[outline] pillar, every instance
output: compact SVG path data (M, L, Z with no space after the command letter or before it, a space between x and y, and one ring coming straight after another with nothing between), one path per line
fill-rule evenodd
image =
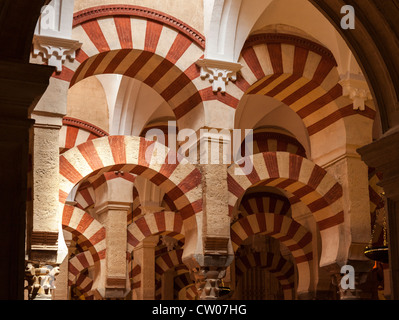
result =
M141 267L141 275L140 273L141 286L135 291L135 299L142 300L155 300L155 249L159 242L159 236L150 236L142 241L134 250L134 258ZM135 180L135 186L139 194L141 213L142 216L158 212L163 211L162 203L164 195L164 191L147 179L141 176L137 176ZM173 289L172 291L172 300L173 298Z
M199 139L197 145L191 147L190 154L191 158L193 148L200 151L197 155L197 167L200 171L202 177L203 211L202 228L198 230L201 235L203 249L201 253L195 255L198 264L196 268L190 268L192 271L192 276L195 280L199 297L202 300L214 300L219 299L219 284L226 274L226 268L230 265L233 260L234 254L232 248L230 237L230 221L228 203L227 169L231 159L231 134L230 130L207 129L201 129Z
M141 286L135 290L134 298L138 300L155 300L155 249L159 241L159 236L152 236L143 240L138 246L134 248L133 254L134 258L141 267L141 271L140 276Z
M364 255L364 251L369 243L371 235L371 220L368 173L368 164L364 163L357 151L359 147L366 145L372 141L372 130L374 121L361 115L362 107L357 105L353 99L353 107L359 114L344 118L341 123L336 124L335 132L343 132L340 135L336 134L336 139L329 144L324 143L330 132L326 130L311 137L313 152L312 156L315 163L332 175L343 188L342 201L344 216L344 222L339 234L333 234L338 237L341 243L336 261L323 266L319 273L325 281L327 273L331 277L340 273L341 268L345 265L350 265L354 267L357 275L371 273L374 263ZM321 250L328 249L323 242ZM362 286L365 291L366 286ZM363 291L362 295L367 294Z
M391 299L395 300L399 299L399 164L399 127L394 127L378 140L357 150L361 155L363 160L371 167L375 168L383 174L383 178L379 185L384 189L388 202L387 218L388 232L389 259L390 269Z
M34 121L29 119L32 110L48 86L49 78L54 70L50 67L31 65L27 63L0 60L0 168L0 178L2 182L0 197L2 208L0 231L0 270L3 276L3 280L0 289L0 299L24 300L24 283L25 257L27 253L25 249L25 242L26 222L30 219L26 215L27 204L29 143L31 131Z
M97 218L104 226L106 230L106 257L102 267L100 279L96 284L95 288L103 299L124 299L130 291L130 283L128 275L127 242L127 217L133 202L133 183L121 177L115 178L115 173L104 173L105 182L95 189L95 199L94 213ZM124 173L117 173L123 176Z

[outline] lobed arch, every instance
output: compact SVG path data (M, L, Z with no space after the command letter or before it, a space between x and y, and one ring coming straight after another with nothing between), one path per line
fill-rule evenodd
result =
M248 269L258 267L265 269L275 276L279 282L282 288L284 295L285 300L293 300L293 291L295 288L295 267L293 263L283 258L280 254L276 254L271 252L266 252L262 253L258 252L254 252L237 258L235 264L237 278L237 282Z
M74 62L67 61L64 65L61 73L55 73L53 77L69 82L71 87L81 80L94 75L105 74L119 74L141 81L157 92L170 106L178 122L186 118L189 113L194 114L198 117L203 117L203 95L200 91L203 87L199 69L194 63L203 56L204 46L204 39L201 34L184 23L165 14L146 8L127 5L108 5L88 9L75 13L72 34L73 38L82 42L82 47L77 52Z
M345 259L345 247L347 243L343 232L344 218L344 213L342 201L343 191L342 186L330 175L323 169L311 161L293 154L282 152L268 152L251 156L245 159L253 164L252 172L245 172L241 165L235 164L228 169L229 210L232 215L236 209L238 201L245 193L247 189L253 186L270 186L287 191L308 206L313 215L322 239L322 250L320 262L322 267L341 262Z

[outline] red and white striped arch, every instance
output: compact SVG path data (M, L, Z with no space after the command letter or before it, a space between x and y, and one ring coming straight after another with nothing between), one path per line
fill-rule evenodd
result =
M251 253L245 256L237 257L235 264L236 270L236 274L238 278L242 276L246 271L252 268L260 267L265 269L275 276L280 283L283 291L285 300L293 300L293 290L295 287L295 268L293 263L283 258L281 255L269 252L260 253L256 251L255 253Z
M94 300L94 296L91 291L93 283L93 280L88 276L84 274L80 274L77 278L73 288L75 295L79 297L80 300Z
M282 242L291 252L297 264L306 263L313 260L312 241L312 234L304 227L292 219L287 217L270 213L259 213L242 218L231 226L231 238L234 251L237 251L241 244L252 235L259 234L270 236Z
M155 263L155 275L156 281L160 281L163 274L167 271L179 265L183 264L182 257L183 253L183 249L175 249L177 250L172 250L165 253L156 258Z
M132 252L134 248L143 240L148 237L154 235L165 235L176 238L178 240L182 240L184 237L184 229L182 217L179 213L164 211L160 212L147 214L140 218L136 220L128 226L128 252Z
M291 107L301 118L311 136L321 131L345 117L357 114L373 119L376 111L367 106L365 111L354 110L352 100L343 96L342 87L339 83L340 79L335 58L329 50L314 42L294 35L272 33L274 34L259 34L249 37L243 48L239 61L243 66L236 82L228 85L233 91L237 91L236 96L245 94L254 95L264 95L272 97Z
M60 183L59 198L62 207L69 194L76 184L87 179L95 180L106 172L119 171L143 176L164 190L168 197L173 201L183 220L187 219L202 211L201 176L200 171L183 159L175 164L168 164L168 156L177 157L168 148L156 142L147 141L143 138L128 136L110 136L89 141L69 150L60 156Z
M94 139L101 137L108 136L108 133L94 125L89 123L85 121L74 118L68 117L64 117L62 121L63 125L60 130L59 138L60 148L60 154L78 145L88 141Z
M201 80L199 70L195 63L203 54L205 40L201 34L184 23L170 16L151 9L128 5L108 5L88 9L75 13L73 26L72 37L82 43L81 49L77 51L76 58L73 62L66 62L61 73L53 75L57 78L69 82L71 86L83 79L93 75L114 73L134 78L143 82L158 92L172 108L178 120L197 108L202 108L202 95L199 91L211 85Z
M76 236L81 240L81 246L91 252L93 258L93 262L96 263L101 260L105 259L106 247L105 239L106 235L105 229L101 223L84 211L74 206L65 205L62 216L62 227Z
M141 266L133 259L131 259L128 264L129 268L129 277L131 281L131 285L132 291L141 287L141 276L140 278L141 272Z
M68 286L75 286L80 295L84 297L85 300L93 299L95 297L90 293L93 283L93 281L87 274L81 273L89 268L94 267L94 262L93 257L90 251L85 251L80 253L69 259L68 264Z
M269 213L275 213L273 214L288 216L291 206L290 200L283 196L268 192L254 192L245 195L243 199L241 200L239 210L239 214L238 218L245 217L252 214L268 212Z
M233 250L237 251L241 244L252 235L259 234L270 236L284 244L290 251L297 265L298 271L298 289L300 292L309 290L311 275L313 271L312 260L314 259L312 243L312 234L304 227L292 219L285 216L277 215L270 213L259 213L250 215L235 222L231 227L231 238Z
M76 281L79 275L84 270L94 266L94 262L93 257L90 251L85 251L80 253L69 259L68 266L68 285L70 286L76 283Z
M241 150L242 156L245 156L245 144L247 141L251 141L253 150L253 154L261 153L266 152L287 152L301 156L307 158L306 151L302 145L294 137L280 133L271 131L269 128L258 128L253 131L253 134L248 136L241 146Z
M193 300L197 298L198 292L194 282L191 278L189 272L185 272L176 276L174 280L174 293L175 297L180 298L184 297L186 301L187 300Z
M139 194L136 188L136 187L133 186L133 198L132 209L129 213L128 211L127 222L127 224L130 225L133 221L135 219L141 214L140 201Z
M229 168L228 173L229 207L231 214L237 205L239 199L245 194L246 190L253 186L269 186L284 190L300 199L311 211L317 224L321 237L325 244L322 255L321 263L334 263L338 258L340 242L343 241L340 230L344 222L344 212L342 202L343 191L341 185L329 174L323 169L312 162L302 157L284 152L268 152L254 155L247 158L248 161L252 161L253 167L253 171L245 173L243 168L236 164Z
M157 257L155 263L155 277L156 285L155 283L156 293L155 292L156 299L162 299L162 286L164 285L161 280L162 280L162 275L167 271L171 269L178 269L177 275L184 273L188 273L188 269L184 264L182 259L183 253L183 249L178 249L169 251Z

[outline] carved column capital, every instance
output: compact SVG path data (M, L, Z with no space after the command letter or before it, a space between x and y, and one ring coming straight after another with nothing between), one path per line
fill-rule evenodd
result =
M27 282L27 286L24 288L28 290L29 300L52 300L52 292L55 288L54 284L55 278L60 272L58 266L46 265L41 264L32 262L27 262L25 270L25 278Z
M197 288L199 299L204 300L217 300L219 297L219 282L225 277L226 273L226 268L214 267L201 267L193 271L192 275L195 281L195 284Z
M208 78L213 87L213 91L216 92L220 90L222 93L226 92L226 84L230 81L235 81L237 78L237 72L241 69L242 65L238 63L223 61L207 59L199 59L196 64L201 68L201 72L200 77L204 80Z

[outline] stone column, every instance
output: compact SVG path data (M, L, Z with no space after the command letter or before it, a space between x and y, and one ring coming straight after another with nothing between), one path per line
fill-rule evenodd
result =
M34 121L30 119L30 114L47 87L54 68L43 66L31 65L27 63L0 60L0 168L0 177L2 184L0 195L0 200L2 204L0 231L0 270L4 280L0 288L0 299L24 299L24 277L26 249L25 244L25 235L28 218L26 214L27 202L28 163L30 134Z
M159 241L159 236L152 236L145 239L136 247L135 247L133 252L134 258L141 267L141 271L140 276L141 286L135 291L134 298L138 300L155 300L155 249Z
M95 195L96 201L94 211L97 218L105 227L106 231L106 255L104 268L101 272L101 280L98 285L97 290L104 299L124 299L130 290L130 283L128 275L127 250L127 216L133 201L133 185L130 181L120 178L115 178L108 180L107 175L113 175L113 173L105 173L105 178L106 182L99 187L95 189Z
M383 174L383 178L380 185L384 190L388 201L387 206L388 208L387 213L388 235L390 273L391 277L390 281L391 285L391 299L395 300L399 299L399 211L399 127L395 127L382 136L380 139L358 150L361 155L363 160L371 167L375 168Z
M59 199L59 187L58 183L59 173L59 132L62 125L62 116L57 116L38 112L34 112L31 117L35 119L33 138L34 143L33 148L33 223L31 232L30 255L30 259L51 262L57 262L58 239L60 228Z
M368 165L364 163L356 150L360 147L372 141L372 129L373 121L364 117L359 114L344 119L343 124L345 127L345 135L337 137L336 141L326 145L321 136L317 137L313 137L314 151L312 155L315 163L324 169L338 181L343 189L342 201L344 216L344 222L341 232L342 244L340 248L339 257L335 262L323 267L321 275L327 272L331 275L339 273L342 266L349 265L355 267L356 274L360 274L371 272L374 263L364 255L364 251L370 241L371 233L371 219L369 189L368 170ZM322 242L322 246L326 245Z
M126 242L127 236L127 214L130 208L130 203L125 204L108 202L107 205L102 208L100 212L96 211L100 216L100 221L104 224L106 231L106 246L107 250L105 267L106 269L104 298L123 299L130 290L127 273L127 246Z
M228 202L227 168L231 161L231 134L230 130L207 129L201 129L198 143L190 148L190 156L193 161L195 154L197 157L197 167L200 171L202 176L203 204L203 211L202 228L198 230L201 235L203 249L201 253L195 254L195 258L198 264L192 275L196 282L199 296L199 299L208 300L219 299L219 291L218 286L220 281L225 275L226 268L230 265L233 259L234 255L231 244L230 235L230 222Z
M343 189L343 203L345 214L345 228L350 235L350 245L348 255L348 263L362 261L368 265L370 271L374 264L366 258L364 254L364 250L370 241L371 231L371 223L370 202L368 186L369 186L368 175L368 166L363 162L358 154L348 146L346 151L331 162L322 166L333 176L334 176L341 185Z

